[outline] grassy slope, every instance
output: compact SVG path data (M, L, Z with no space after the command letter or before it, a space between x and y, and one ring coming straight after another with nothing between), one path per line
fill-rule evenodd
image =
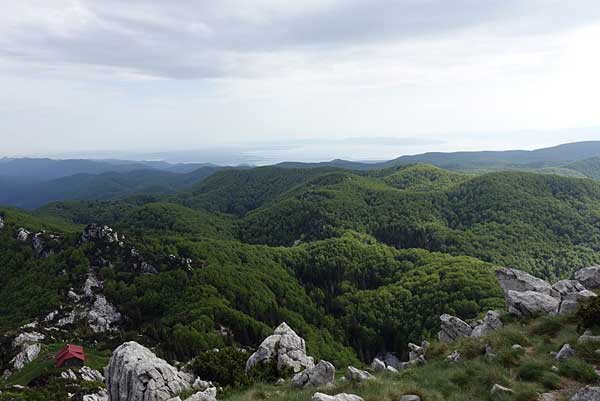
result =
M301 390L293 389L287 384L283 386L260 384L246 390L231 394L223 399L227 401L253 401L257 400L308 401L316 390L331 394L345 392L359 395L367 401L397 401L403 394L419 394L423 401L480 401L501 399L508 401L536 401L539 393L556 391L560 399L564 399L587 383L599 383L599 378L593 371L592 366L600 363L600 357L589 350L600 348L600 344L589 344L584 347L576 346L579 356L568 362L559 364L549 355L549 351L557 351L565 343L575 344L578 336L575 325L564 318L541 318L525 323L518 321L510 322L503 328L482 339L465 339L453 344L442 344L434 342L428 356L428 364L403 371L399 374L378 374L376 380L362 385L340 382L339 378L346 372L338 371L338 383L334 388ZM494 384L508 386L516 392L513 396L496 398L491 397L490 390ZM463 359L461 363L451 364L445 361L445 356L454 350L459 350ZM498 356L490 360L484 356L485 344L490 344ZM524 346L526 351L516 351L511 348L514 343ZM550 369L555 364L560 368L559 376Z

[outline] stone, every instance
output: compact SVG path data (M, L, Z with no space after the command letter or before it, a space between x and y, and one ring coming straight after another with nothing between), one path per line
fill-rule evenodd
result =
M490 344L486 344L485 347L485 357L489 359L492 359L496 357L496 355L491 345Z
M152 351L136 342L130 341L123 344L114 350L105 371L106 377L106 386L111 400L128 401L165 401L177 396L181 392L189 390L193 382L193 376L180 371L155 355Z
M257 351L251 355L246 364L246 371L257 365L271 361L276 361L278 370L280 371L288 369L292 369L295 374L303 370L314 366L314 360L306 354L306 348L304 339L297 335L286 323L283 323L275 329L274 334L266 338L260 345Z
M92 382L98 382L103 383L104 381L104 376L98 371L87 366L83 366L79 369L79 373L82 379L82 380Z
M509 395L514 394L514 390L511 389L500 385L498 384L494 384L489 393L493 396L505 396Z
M504 325L500 319L500 314L496 311L488 311L485 316L481 323L475 326L472 331L470 336L476 338L484 336L495 330L500 328Z
M385 364L386 366L390 366L398 370L401 364L401 361L397 356L392 353L388 352L382 356L379 356L378 359L382 360Z
M0 216L0 231L3 230L5 225L4 218L3 216Z
M85 395L83 396L82 401L110 401L109 398L108 393L106 390L102 389L103 390L100 390L96 393Z
M335 382L335 367L329 362L321 360L320 362L313 367L305 370L293 376L292 381L292 385L299 388L310 387L332 386Z
M571 294L577 293L586 289L579 281L575 280L561 280L552 285L555 290L559 292L562 297L567 296Z
M113 231L113 229L106 225L93 224L89 224L84 230L81 237L81 242L100 242L117 243L119 242L119 238L117 233Z
M392 366L386 366L385 371L392 373L399 373L399 370L395 368Z
M587 299L597 297L597 293L584 289L578 292L568 294L563 296L562 301L560 305L559 312L560 315L566 315L574 313L578 310L579 303Z
M113 326L121 320L121 315L112 304L107 301L104 295L98 294L95 300L87 314L87 320L89 325L95 333L102 333L116 330L117 329Z
M217 389L213 387L203 391L197 392L184 400L185 401L217 401L216 398Z
M511 347L512 351L517 352L523 352L526 350L519 344L513 344Z
M563 361L569 358L576 356L576 351L568 344L564 344L560 350L556 355L555 359L558 361Z
M590 330L586 330L578 339L578 343L583 344L581 343L592 342L596 342L600 343L600 335L593 335L593 332Z
M67 369L66 371L61 372L61 378L68 380L77 380L78 377L77 376L71 369Z
M461 361L461 357L460 353L456 350L454 351L446 357L446 361L450 363L457 363Z
M29 236L31 233L24 228L22 227L18 229L16 233L16 237L17 241L21 242L25 242L28 240Z
M524 292L530 291L548 295L552 297L560 297L559 292L554 289L548 282L539 278L533 276L523 271L517 269L501 268L496 271L496 277L505 294L508 294L509 291Z
M591 290L600 289L600 266L593 266L582 269L575 273L576 280L580 282L586 289Z
M359 383L362 382L374 379L374 376L369 373L369 372L350 366L347 369L346 377L348 381L357 382Z
M11 364L14 370L19 370L29 363L36 359L41 350L41 346L40 341L45 340L45 335L34 331L30 332L24 332L17 335L13 341L13 347L19 351L9 363Z
M600 387L588 385L582 389L577 392L573 397L571 397L570 401L596 401L600 400Z
M416 395L403 395L400 399L399 401L421 401L421 400L420 396Z
M281 378L279 378L275 383L276 386L281 386L285 384L285 379Z
M370 366L373 371L378 372L386 370L387 367L385 363L379 359L375 358L372 362Z
M410 349L409 356L409 361L413 361L417 359L425 354L425 350L424 348L413 343L408 343L408 348Z
M560 299L540 292L530 291L518 292L513 290L509 290L506 297L509 313L519 316L528 317L541 313L550 314L554 314L558 313L560 303Z
M462 337L469 337L473 330L471 326L459 318L448 314L444 314L440 316L441 324L441 330L438 334L438 337L441 342L452 342Z
M341 393L333 396L322 393L317 392L312 396L311 401L365 401L360 397L353 394Z

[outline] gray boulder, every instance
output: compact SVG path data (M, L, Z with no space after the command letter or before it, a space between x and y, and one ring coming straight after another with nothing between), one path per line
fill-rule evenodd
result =
M421 401L421 398L417 395L403 395L400 399L400 401Z
M293 376L292 381L292 386L300 388L314 386L312 387L330 386L335 383L335 367L329 362L323 360L311 368L309 368Z
M498 384L494 384L490 391L490 395L497 397L509 396L513 394L514 394L514 390L511 389L500 385Z
M570 293L563 296L562 301L560 305L559 312L560 315L566 315L571 314L576 312L580 303L585 300L591 298L597 297L597 293L584 289L582 291Z
M577 392L569 401L596 401L600 400L600 387L592 386L587 386Z
M600 266L593 266L582 269L575 273L576 280L580 282L586 289L591 290L600 289Z
M557 361L563 361L569 358L576 356L576 351L568 344L564 344L560 350L556 355L555 357Z
M296 373L306 369L314 367L314 360L306 354L306 348L305 341L292 330L286 323L283 323L275 329L274 334L266 338L260 345L257 351L251 355L246 364L246 371L257 365L271 361L276 361L278 370L291 369Z
M333 396L322 393L317 392L312 396L311 401L364 401L362 398L356 395L344 393L338 394Z
M558 313L560 303L560 299L541 292L529 291L520 292L513 290L509 290L506 297L509 313L519 316L531 316L539 313L554 314Z
M3 216L0 216L0 230L4 229L5 224Z
M87 320L89 325L95 333L102 333L116 330L115 326L121 319L121 315L112 304L108 302L104 295L98 294L90 308L87 312Z
M600 343L600 335L597 336L593 335L593 334L591 330L586 330L578 339L578 343L595 342L596 342Z
M555 290L559 292L562 297L577 293L586 289L579 281L575 280L561 280L552 285Z
M488 311L485 316L483 320L476 325L473 329L470 336L476 338L484 336L495 330L500 329L503 325L499 313L495 311Z
M106 390L102 389L103 390L100 390L96 393L85 395L83 396L82 401L110 401L109 398L108 394Z
M373 371L377 372L381 371L385 371L387 367L385 363L379 359L378 358L374 358L370 366Z
M554 297L559 297L560 295L548 282L539 278L533 276L523 271L516 269L502 268L497 270L496 271L496 277L505 294L508 294L509 291L524 292L531 291L548 295Z
M456 350L454 350L451 354L447 355L446 360L447 362L452 363L457 363L461 361L461 357L460 353Z
M181 372L162 359L158 358L152 351L135 342L131 341L123 344L114 350L105 371L106 377L106 384L110 399L114 401L165 401L173 398L183 391L189 390L193 382L193 377L187 373Z
M438 334L438 337L441 342L452 342L457 340L458 338L471 336L473 330L471 326L459 318L448 314L444 314L440 316L441 324L441 330Z
M27 230L24 228L22 227L18 229L16 233L16 237L17 241L21 242L25 242L28 240L29 236L31 233Z
M349 381L356 382L360 383L365 381L374 379L375 377L368 372L363 370L361 370L351 366L349 366L347 370L346 379Z

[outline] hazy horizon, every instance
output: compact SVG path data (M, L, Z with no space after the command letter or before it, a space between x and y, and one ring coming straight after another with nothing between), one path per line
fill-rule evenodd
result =
M292 3L269 0L248 1L232 0L168 3L138 0L132 2L80 0L25 0L6 4L0 17L0 157L111 154L142 155L195 150L217 159L255 160L258 164L284 160L315 161L332 159L377 160L432 151L531 149L600 138L596 96L600 91L600 54L596 49L600 34L600 3L592 0L559 1L533 0L484 1L402 0L307 0Z

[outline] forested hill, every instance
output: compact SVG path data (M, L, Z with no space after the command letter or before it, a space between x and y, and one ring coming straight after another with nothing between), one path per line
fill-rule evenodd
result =
M247 243L286 246L341 236L348 230L364 233L398 249L417 248L457 255L469 255L498 265L518 267L551 279L567 276L576 269L600 261L597 251L600 247L600 184L592 180L519 172L502 172L479 175L460 174L425 165L410 165L382 170L357 172L333 168L311 169L289 169L273 167L218 172L193 188L167 200L183 208L173 215L208 212L215 216L227 216L233 237ZM96 220L118 225L129 211L161 199L139 197L121 201L50 204L37 213L61 217L81 224ZM145 222L138 222L136 227L144 227Z

